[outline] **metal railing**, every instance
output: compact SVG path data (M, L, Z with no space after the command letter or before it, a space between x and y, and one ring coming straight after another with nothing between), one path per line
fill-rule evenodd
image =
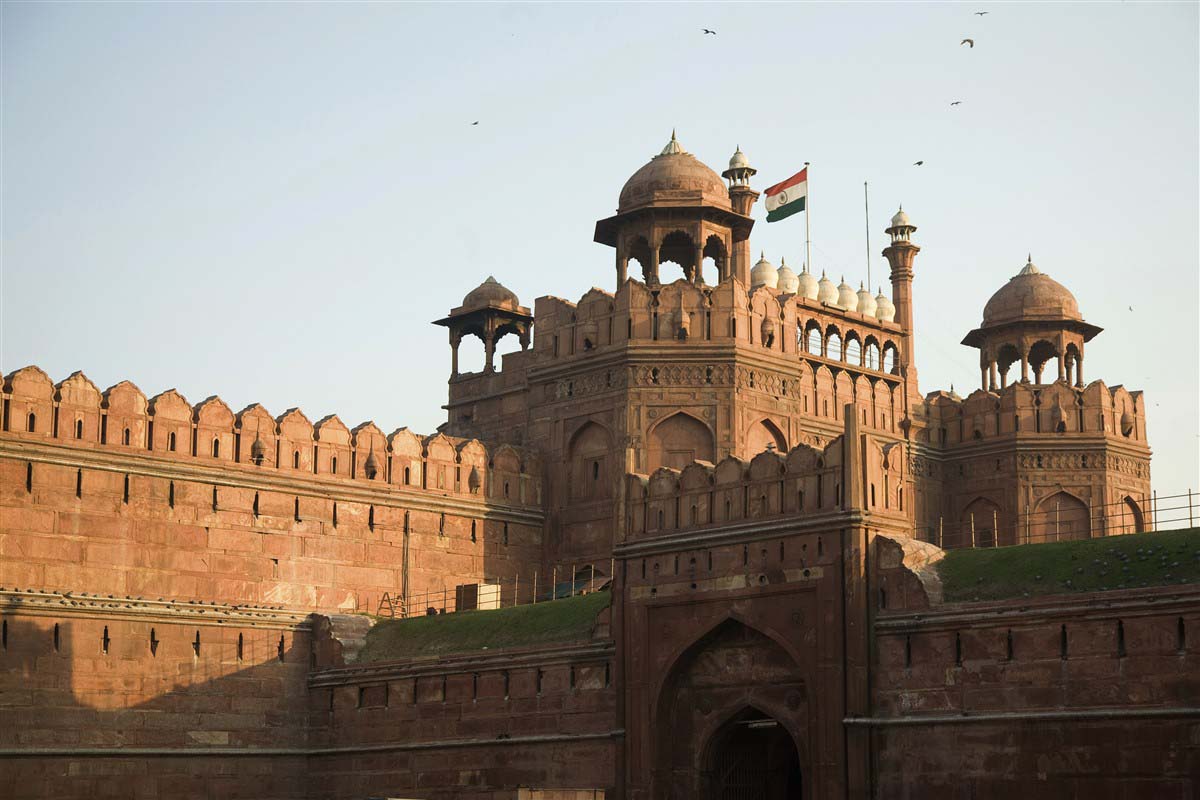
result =
M548 571L535 571L526 577L519 575L501 578L486 578L481 582L464 584L409 594L385 592L379 602L376 615L397 618L440 615L459 611L495 609L548 602L588 594L609 586L615 566L615 559L609 561L551 566Z
M1200 522L1200 494L1188 490L1181 494L1159 496L1156 492L1131 504L1124 499L1106 504L1088 504L1074 499L1035 511L1028 507L1014 517L994 507L977 512L965 512L962 517L953 521L940 517L936 521L919 526L913 531L916 538L935 544L945 549L998 547L1025 544L1064 541L1155 531L1193 528Z

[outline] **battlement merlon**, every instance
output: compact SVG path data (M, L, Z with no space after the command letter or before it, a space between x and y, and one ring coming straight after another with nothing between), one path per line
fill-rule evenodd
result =
M0 396L4 407L0 437L16 441L145 459L154 458L156 470L173 461L226 471L226 477L253 483L256 475L312 484L316 494L340 485L358 490L414 492L479 501L486 504L541 513L543 472L540 456L511 444L487 445L476 439L453 437L440 433L422 436L402 427L386 435L371 421L350 428L332 414L313 424L298 407L274 417L258 403L235 413L216 395L194 406L172 388L149 398L134 384L126 380L102 391L80 371L55 384L42 369L30 365L6 375Z

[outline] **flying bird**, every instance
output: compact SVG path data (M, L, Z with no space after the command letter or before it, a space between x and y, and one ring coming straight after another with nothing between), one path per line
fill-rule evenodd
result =
M479 123L479 121L474 121L472 124L472 126L477 126Z
M1128 308L1131 313L1133 311L1132 306L1129 306Z
M924 161L922 160L918 160L920 161L914 162L914 166L919 166L923 165Z
M974 12L975 15L981 16L989 14L991 12L986 11L982 11L980 12Z
M969 38L965 38L960 42L960 46L963 44L968 44L972 50L974 46L974 40Z
M953 101L949 104L952 106L955 106L959 105L963 102L961 101Z
M716 31L705 28L703 30L703 34L710 35L708 34L715 35L716 35Z

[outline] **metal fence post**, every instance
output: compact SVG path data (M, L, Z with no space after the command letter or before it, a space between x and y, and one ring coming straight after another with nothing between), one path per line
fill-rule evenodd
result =
M976 548L976 539L975 520L973 511L970 515L970 544L972 548Z
M532 594L532 603L535 604L537 603L537 584L538 574L536 570L533 577Z
M1152 517L1150 530L1157 531L1157 490L1152 490Z
M557 565L554 565L552 573L552 579L551 600L557 600Z
M570 581L570 597L574 597L575 591L576 566L574 563L572 566Z
M943 518L939 515L937 544L939 548L943 547Z
M999 547L998 539L999 537L998 515L998 511L993 508L993 540L992 547Z

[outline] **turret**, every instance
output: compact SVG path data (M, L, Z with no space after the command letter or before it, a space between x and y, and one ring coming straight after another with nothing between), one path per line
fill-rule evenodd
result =
M711 259L716 269L717 284L733 275L749 285L750 262L748 239L755 220L736 210L735 203L743 203L747 211L757 195L744 184L755 171L746 163L744 154L734 154L738 165L727 172L740 189L727 188L719 175L682 147L674 132L668 144L628 179L619 196L617 214L596 222L594 241L615 248L618 290L629 278L631 259L640 266L641 276L648 287L660 286L659 264L666 262L679 264L687 281L701 286L706 282L702 273L705 259Z
M921 248L911 241L911 235L916 229L901 206L897 213L892 217L890 226L884 231L891 236L891 243L883 252L891 267L890 277L893 289L892 298L896 322L901 326L904 334L900 357L900 374L908 377L908 385L913 393L916 389L912 297L913 263Z
M750 217L752 206L759 196L758 192L749 187L750 178L756 174L757 170L751 166L747 157L740 149L740 144L729 161L729 168L721 174L729 183L729 196L733 211L745 217ZM744 269L748 275L751 254L748 238L735 242L732 257L734 276L742 277Z

